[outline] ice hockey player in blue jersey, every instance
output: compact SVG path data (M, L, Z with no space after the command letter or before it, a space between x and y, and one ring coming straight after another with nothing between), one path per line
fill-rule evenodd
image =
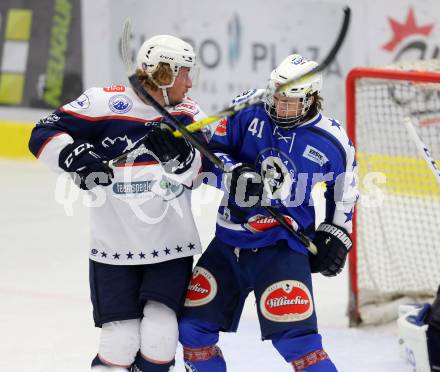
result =
M245 109L219 123L209 146L232 171L226 174L225 199L218 211L215 237L197 263L187 292L183 317L179 323L180 341L184 348L184 361L188 372L226 372L226 362L218 345L219 331L236 332L245 299L252 290L255 294L262 339L269 340L286 361L292 365L295 371L322 372L335 372L336 368L323 348L314 308L311 273L320 272L326 276L335 276L343 269L351 244L352 215L357 196L355 151L340 122L322 115L320 92L323 79L319 73L290 87L286 92L275 93L276 87L315 68L318 64L299 55L289 55L270 75L267 98L258 105ZM310 237L319 250L316 256L310 254L297 238L293 236L268 214L263 205L274 207L296 229ZM324 220L315 231L315 213L311 191L317 182L325 182L326 213ZM257 92L250 91L236 98L235 102L249 98Z
M200 153L183 139L177 139L163 126L162 119L152 107L141 100L131 88L123 86L113 86L105 88L91 88L74 101L63 106L48 117L41 119L32 132L29 147L38 159L56 171L70 173L78 186L105 201L91 209L90 285L95 325L101 327L99 351L92 363L92 371L129 370L148 372L167 372L172 369L178 340L177 316L183 305L186 290L192 271L193 255L201 252L201 245L191 211L191 186L201 167ZM188 124L204 116L197 104L185 95L192 86L192 72L197 68L193 48L184 41L170 35L158 35L143 42L137 57L137 75L147 91L173 115L184 124ZM142 152L128 163L112 168L105 162L142 144L150 151Z

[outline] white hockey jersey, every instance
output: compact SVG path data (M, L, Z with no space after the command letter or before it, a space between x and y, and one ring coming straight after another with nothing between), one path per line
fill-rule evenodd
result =
M109 264L122 265L150 264L201 253L201 245L191 210L191 189L193 181L200 171L201 165L201 155L196 150L196 156L189 170L180 175L168 174L150 153L142 153L131 162L115 168L113 182L110 186L94 188L90 193L101 193L102 203L90 208L91 218L91 231L90 258L95 261ZM111 159L140 145L143 138L152 127L160 124L162 117L150 106L141 101L130 87L113 86L106 88L90 88L76 100L63 106L48 117L41 119L33 130L29 146L34 155L53 170L62 171L58 164L59 152L67 145L78 139L85 140L93 144L97 153ZM175 107L169 108L169 112L185 125L198 120L205 116L196 103L186 97L183 102Z

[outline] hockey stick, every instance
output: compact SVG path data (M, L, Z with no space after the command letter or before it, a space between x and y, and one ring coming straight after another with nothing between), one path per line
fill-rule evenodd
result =
M276 92L280 92L291 87L294 84L308 79L315 74L323 71L333 62L345 39L349 27L351 16L351 11L348 6L344 8L344 16L342 25L336 41L328 54L321 64L319 64L316 68L305 74L278 86ZM246 99L228 107L216 114L202 119L190 124L185 128L190 132L195 132L200 130L204 127L214 123L223 118L235 114L244 109L255 105L261 102L269 93L266 91L262 91ZM108 164L113 167L126 162L129 158L139 156L147 151L143 145L138 146L140 147L114 158ZM122 39L122 53L124 61L128 71L129 76L133 75L129 58L128 43L130 26L128 23L128 27L124 27ZM177 137L183 136L180 131L176 130L172 134Z
M255 105L261 102L267 95L285 91L291 88L295 84L297 84L307 80L314 75L323 71L333 62L345 39L349 27L351 16L351 10L347 5L344 9L344 16L342 26L335 43L325 59L314 69L303 75L301 75L278 86L274 92L263 91L252 96L248 99L237 103L226 108L214 115L205 118L191 124L186 128L192 131L196 131L225 117L230 116L244 109ZM181 136L181 134L175 132L174 135Z
M417 149L423 158L439 184L440 184L440 171L436 164L435 160L432 157L428 148L422 141L418 135L416 131L413 123L410 117L404 117L404 124L408 133L410 137L413 141L417 148Z
M143 100L149 104L166 119L166 123L176 130L180 132L186 140L192 144L203 155L221 170L228 173L224 163L190 132L158 102L146 91L132 68L129 53L129 45L130 21L128 18L125 23L122 38L122 57L128 73L128 79L135 93ZM265 207L271 216L293 235L312 253L316 255L318 251L316 247L307 236L300 232L295 231L293 228L276 209L270 206Z

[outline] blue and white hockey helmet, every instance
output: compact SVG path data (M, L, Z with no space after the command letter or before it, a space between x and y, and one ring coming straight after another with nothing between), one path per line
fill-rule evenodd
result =
M322 87L322 75L319 73L314 74L305 80L298 81L290 86L286 89L276 93L276 89L281 85L296 78L304 75L316 68L318 64L317 62L307 59L298 54L292 54L287 57L271 72L267 88L269 93L265 101L265 107L267 112L278 126L287 128L291 127L300 122L307 114L314 100L312 97L315 93L319 94ZM277 113L276 104L277 99L281 99L298 98L297 102L299 102L298 110L289 109L289 115L281 115Z
M137 55L137 67L147 73L152 78L152 75L161 62L169 64L173 74L171 83L162 86L152 79L160 89L169 88L173 86L176 77L181 67L187 67L193 70L192 77L194 77L194 71L196 68L196 55L191 45L184 41L176 37L169 35L157 35L145 41L141 46Z

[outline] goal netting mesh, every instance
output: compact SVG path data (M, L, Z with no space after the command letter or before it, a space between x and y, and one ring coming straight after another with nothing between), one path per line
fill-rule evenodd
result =
M434 296L440 284L440 185L410 136L404 124L404 117L410 118L420 139L429 149L438 167L440 156L440 59L396 64L379 69L354 69L347 80L348 92L348 130L355 140L360 179L361 198L357 207L355 235L356 243L355 262L351 262L351 317L359 315L363 323L376 323L389 321L397 316L397 305L402 302L423 301Z

